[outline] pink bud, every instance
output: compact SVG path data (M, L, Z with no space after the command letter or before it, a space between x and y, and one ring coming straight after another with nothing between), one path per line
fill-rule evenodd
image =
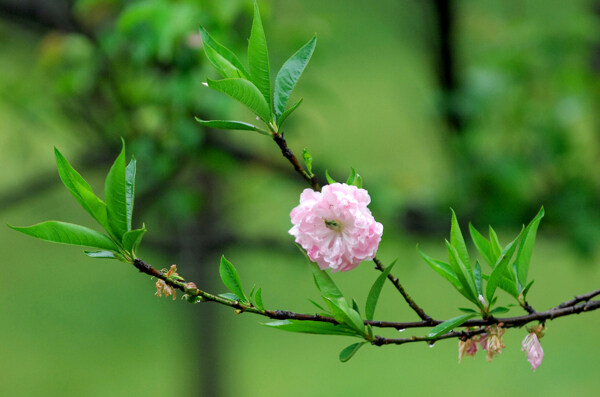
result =
M537 334L534 332L530 332L524 339L522 343L522 351L526 351L528 360L532 367L534 371L541 365L543 359L544 353L540 343Z

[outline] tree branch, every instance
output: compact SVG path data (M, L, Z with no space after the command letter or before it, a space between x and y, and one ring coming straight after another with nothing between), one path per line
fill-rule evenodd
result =
M416 342L427 342L431 344L439 340L454 338L460 338L465 339L484 332L486 327L492 325L500 325L504 328L518 328L535 321L543 323L548 320L600 309L600 300L589 300L595 296L600 295L600 290L577 297L573 300L564 302L548 311L534 313L516 317L500 318L491 317L484 319L469 320L460 326L465 330L459 331L454 330L435 338L431 338L424 336L413 336L405 338L386 338L379 336L375 336L371 343L378 346L393 344L397 345ZM185 293L189 298L197 297L199 301L210 301L234 308L238 314L245 312L253 313L273 319L284 320L314 321L335 324L339 324L334 318L317 314L306 314L280 310L262 310L249 303L244 303L225 298L200 290L194 283L177 280L167 276L166 272L160 271L154 268L140 259L136 259L133 264L139 271L162 280L168 285ZM363 321L365 325L381 328L394 328L398 330L403 330L409 328L428 328L440 324L445 321L431 319L417 322ZM479 327L474 330L468 328L472 327ZM576 304L585 301L586 303L578 305ZM575 299L579 302L572 303Z

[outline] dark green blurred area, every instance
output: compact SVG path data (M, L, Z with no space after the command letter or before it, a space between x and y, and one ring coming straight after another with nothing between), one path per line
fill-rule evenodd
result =
M462 222L471 220L477 227L498 226L504 243L544 205L546 210L532 262L530 304L540 310L597 287L600 276L598 241L600 233L599 148L600 3L592 1L325 1L260 1L274 70L317 31L317 50L293 96L306 100L287 123L286 138L296 154L308 147L320 176L326 167L335 179L344 180L353 165L361 174L373 199L370 208L386 229L378 256L387 263L399 256L395 271L413 297L435 317L451 317L466 303L416 255L415 245L441 259L452 206ZM52 146L57 145L98 192L123 136L138 161L136 226L144 222L149 230L140 254L158 268L177 263L181 274L214 293L225 289L218 281L218 259L223 253L236 265L246 287L261 286L267 308L312 312L306 297L318 297L303 256L297 252L289 235L289 213L304 186L267 137L243 131L205 131L192 117L253 119L251 115L200 83L216 75L204 58L196 30L199 23L244 58L253 5L250 1L82 0L77 2L0 0L0 221L23 226L52 218L95 226L61 185L53 163ZM490 364L481 355L456 365L456 342L363 349L349 363L341 364L336 356L351 340L281 333L257 325L264 320L207 304L194 306L153 296L153 282L122 263L86 258L79 249L36 241L6 229L0 231L1 275L0 396L122 396L137 395L276 396L401 394L512 395L526 391L547 395L596 395L600 385L597 375L600 315L593 313L549 323L543 365L533 374L519 345L526 331L507 332L505 352ZM376 274L367 262L354 271L334 276L345 292L363 303ZM387 285L376 318L414 321L414 315Z

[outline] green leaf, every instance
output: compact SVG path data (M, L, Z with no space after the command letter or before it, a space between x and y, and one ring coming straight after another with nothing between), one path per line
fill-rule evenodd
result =
M267 326L286 331L291 332L314 334L335 335L357 336L361 336L360 334L344 325L337 325L329 323L314 321L283 320L262 324Z
M455 272L450 265L444 262L433 259L417 248L418 252L434 271L435 271L447 280L460 292L464 295L465 293L461 283L458 278Z
M234 53L219 43L202 27L200 27L200 33L205 53L210 62L218 69L221 74L227 77L243 77L249 80L249 75L243 65ZM234 72L238 75L226 75L229 74L234 74Z
M387 277L398 260L396 259L381 273L375 281L371 288L367 298L365 310L365 315L367 320L373 320L376 306L382 289Z
M128 217L126 171L125 156L125 145L123 141L122 150L112 166L106 178L105 185L105 196L107 207L108 223L110 228L110 232L120 241L125 233L131 229L128 226Z
M94 194L90 186L70 164L57 148L55 148L55 156L59 175L63 183L83 208L102 226L107 230L110 230L108 224L106 204Z
M359 342L351 345L343 349L340 353L339 358L341 362L346 362L351 359L360 348L361 347L368 342Z
M471 237L478 251L482 256L485 261L492 267L495 263L497 258L494 258L491 251L490 243L484 236L479 233L471 223L469 223L469 228Z
M308 170L309 175L312 176L314 175L312 171L312 157L308 151L307 148L304 148L303 153L303 158L305 162L306 166Z
M506 275L502 275L499 280L498 283L498 287L505 291L515 298L516 299L518 299L519 295L519 293L516 285L516 281L513 279L508 278Z
M254 8L254 16L248 48L248 60L251 80L262 94L270 110L271 106L271 89L269 59L266 39L257 3L255 1ZM263 119L268 122L270 117Z
M471 273L470 260L466 245L459 225L454 210L451 209L452 215L451 228L450 237L450 241L451 245L455 248L463 264L468 267L469 272Z
M477 293L473 275L469 266L467 270L467 266L462 262L456 249L446 240L446 244L449 255L449 263L461 284L461 285L465 292L464 296L477 305L479 305L479 301L477 298Z
M262 288L258 288L255 295L255 305L259 310L263 311L265 310L262 299Z
M313 300L309 298L308 300L319 309L325 312L326 312L326 308L325 310L323 307Z
M327 169L326 171L326 179L328 183L328 184L332 184L337 183L329 174Z
M436 326L431 330L427 336L430 338L435 338L448 332L457 327L461 325L468 320L476 316L476 313L470 313L461 315L448 320Z
M139 245L143 237L146 232L146 228L144 226L143 228L131 230L127 232L123 235L122 243L123 247L126 251L135 251Z
M329 305L331 309L335 319L340 323L346 325L360 333L364 334L365 325L362 319L357 311L349 307L345 299L343 298L325 298Z
M208 121L202 120L196 117L196 121L205 127L219 129L240 130L255 131L265 135L270 135L268 132L255 126L251 124L239 121L223 120L214 120Z
M479 313L475 310L470 308L465 308L459 307L458 309L463 312L468 313L473 313L477 314Z
M317 38L315 36L287 60L281 68L276 77L274 95L274 109L276 120L284 112L292 92L294 88L310 59L313 53L316 43Z
M510 310L506 307L505 307L499 306L501 307L497 307L491 310L490 313L491 315L502 314L506 313Z
M134 203L135 186L136 168L136 161L134 157L126 167L126 203L127 225L127 230L130 231L132 227L132 219Z
M352 299L352 309L358 313L360 316L360 311L357 300L353 298Z
M241 302L247 303L248 300L242 289L241 281L237 272L234 266L223 256L222 256L219 270L220 276L225 286L233 293L238 297Z
M487 301L491 303L495 291L499 283L502 276L505 272L516 249L518 240L520 239L522 232L511 242L507 245L501 254L491 274L487 283L486 289L486 293Z
M100 258L117 259L114 252L110 251L106 251L105 250L101 251L84 251L84 252L88 257L95 258Z
M92 247L112 251L118 251L118 248L113 241L106 236L98 232L83 226L63 222L53 221L49 221L26 227L18 227L7 225L12 229L39 239L59 243Z
M246 106L266 123L268 123L270 118L270 112L268 103L265 100L258 88L250 81L239 78L228 78L230 79L216 80L207 79L208 86L233 98Z
M222 293L217 296L234 301L238 301L240 300L239 298L236 294L232 293Z
M477 260L475 266L473 273L476 287L476 288L478 295L479 297L479 295L483 296L484 293L483 290L482 273L481 266Z
M320 269L317 264L311 262L311 266L315 282L322 295L324 298L335 299L343 298L343 295L337 286L326 271Z
M282 113L279 117L277 121L278 127L281 129L283 125L285 120L298 108L303 101L303 98L297 102L289 108Z
M534 280L531 280L523 290L522 293L522 294L525 299L530 289L534 282Z
M532 254L538 227L541 220L545 215L543 206L538 213L525 229L523 233L523 237L519 246L515 262L517 278L520 287L527 284L528 271Z
M500 243L497 235L493 228L489 226L490 248L491 259L494 259L491 263L492 267L497 262L500 256L502 251L502 247Z
M351 167L351 173L348 179L347 180L346 184L351 185L353 185L359 188L362 188L362 177L357 173L355 169Z

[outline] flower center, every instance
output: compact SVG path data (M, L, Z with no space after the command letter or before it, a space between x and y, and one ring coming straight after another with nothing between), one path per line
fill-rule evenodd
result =
M341 232L342 229L342 225L335 220L330 220L324 219L324 222L327 228L334 231Z

